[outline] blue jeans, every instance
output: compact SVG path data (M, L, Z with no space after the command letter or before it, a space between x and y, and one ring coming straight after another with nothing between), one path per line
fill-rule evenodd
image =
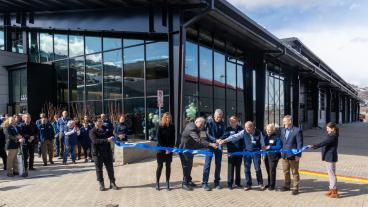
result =
M254 167L256 172L256 176L258 184L258 185L262 185L263 183L262 173L261 168L261 155L259 154L255 154L257 155L245 155L244 158L245 174L246 182L246 186L252 186L252 183L251 170L250 170L252 162L253 160Z
M75 145L72 145L68 144L67 146L66 144L66 149L63 156L63 162L66 162L67 160L67 156L68 158L69 153L71 153L72 159L72 161L75 161L76 159L76 154Z
M218 185L219 185L220 179L221 164L222 158L222 150L217 149L213 149L211 146L209 149L214 155L215 159L215 176L214 182L215 186ZM203 179L202 184L208 184L209 177L211 164L212 158L212 156L206 156L205 158L205 162L203 172Z

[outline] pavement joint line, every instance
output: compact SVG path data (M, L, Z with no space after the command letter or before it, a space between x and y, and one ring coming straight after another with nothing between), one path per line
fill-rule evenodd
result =
M351 176L337 175L337 179L340 180L353 182L362 183L367 183L368 185L368 178L359 177ZM300 174L316 176L321 177L328 177L328 174L326 173L319 172L315 171L305 170L299 170L299 172Z

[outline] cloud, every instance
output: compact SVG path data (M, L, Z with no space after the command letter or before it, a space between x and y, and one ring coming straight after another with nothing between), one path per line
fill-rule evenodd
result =
M368 54L365 49L368 48L368 39L362 37L368 37L368 27L360 26L329 28L321 29L316 25L315 29L300 31L282 29L274 32L275 34L281 38L293 36L297 37L321 59L343 78L348 82L356 84L360 86L368 86L368 73L366 61L368 58ZM355 37L354 35L360 35Z

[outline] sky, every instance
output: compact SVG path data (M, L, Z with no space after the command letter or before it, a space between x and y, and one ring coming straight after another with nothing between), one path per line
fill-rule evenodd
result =
M310 49L345 80L349 83L364 87L368 85L368 0L227 0L259 24L275 35L280 38L293 37L297 37Z

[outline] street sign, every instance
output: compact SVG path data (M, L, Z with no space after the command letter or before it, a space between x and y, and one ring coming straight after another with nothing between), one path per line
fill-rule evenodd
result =
M163 95L163 90L157 90L157 106L160 108L164 106L164 102L163 97L164 93Z

